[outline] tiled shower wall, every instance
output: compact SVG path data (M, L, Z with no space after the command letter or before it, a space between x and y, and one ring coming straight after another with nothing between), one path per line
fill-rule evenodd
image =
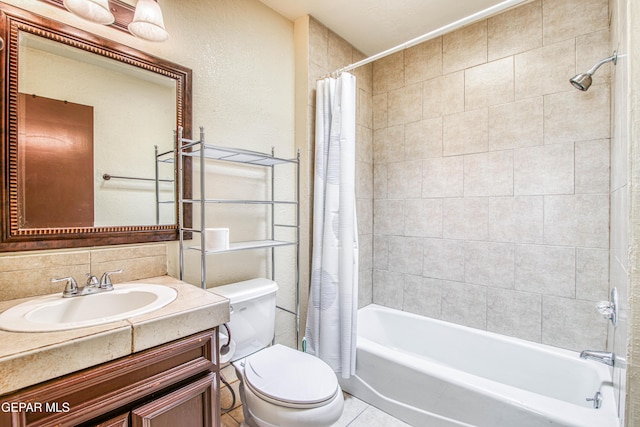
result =
M605 349L608 323L595 311L595 301L608 299L609 224L610 64L599 70L588 93L574 90L567 79L610 54L607 0L539 0L527 4L379 60L373 64L373 148L374 158L373 267L373 302L485 330L570 349Z

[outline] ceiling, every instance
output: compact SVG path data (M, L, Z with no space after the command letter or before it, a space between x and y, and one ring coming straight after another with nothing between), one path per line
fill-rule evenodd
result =
M265 4L284 16L293 21L302 16L309 14L321 22L365 54L370 56L379 53L490 7L501 4L505 7L512 5L515 1L493 0L328 0L260 0Z

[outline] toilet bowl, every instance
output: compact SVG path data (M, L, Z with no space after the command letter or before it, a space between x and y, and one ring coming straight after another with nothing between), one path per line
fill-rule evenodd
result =
M336 422L341 416L344 402L342 392L338 384L335 374L326 363L311 355L277 344L233 363L241 383L241 398L244 406L245 424L252 427L326 427Z
M243 426L256 427L329 427L340 418L345 403L335 372L322 360L314 356L279 344L271 345L274 338L277 284L267 279L254 279L213 288L209 290L230 299L230 321L228 325L235 348L235 354L229 357L240 381L240 393L245 421Z

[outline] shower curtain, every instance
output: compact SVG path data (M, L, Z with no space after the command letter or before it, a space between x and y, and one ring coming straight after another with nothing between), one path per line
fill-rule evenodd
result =
M343 73L337 78L328 78L317 81L313 229L312 270L306 329L306 351L319 357L345 379L355 373L355 355L358 290L358 247L355 202L355 126L356 77L348 73Z

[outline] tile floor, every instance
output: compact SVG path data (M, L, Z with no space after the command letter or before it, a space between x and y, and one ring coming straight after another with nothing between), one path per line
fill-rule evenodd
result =
M409 425L350 395L345 394L345 404L343 413L341 417L332 427L409 427ZM221 416L222 427L239 427L243 419L243 413L239 398L238 390L239 382L235 374L234 368L230 365L222 369L222 374L233 389L237 397L236 402L233 409ZM221 407L228 408L231 403L231 394L225 385L221 383Z

